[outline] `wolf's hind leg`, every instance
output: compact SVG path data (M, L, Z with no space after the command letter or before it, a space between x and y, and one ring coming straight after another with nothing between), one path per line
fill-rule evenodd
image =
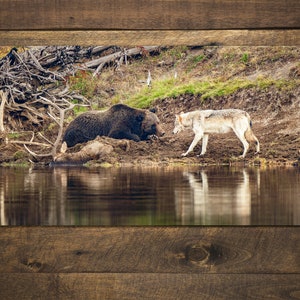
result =
M244 148L243 154L240 156L244 158L245 157L247 152L249 148L249 144L246 139L244 134L245 133L234 129L233 130L239 139L242 143Z

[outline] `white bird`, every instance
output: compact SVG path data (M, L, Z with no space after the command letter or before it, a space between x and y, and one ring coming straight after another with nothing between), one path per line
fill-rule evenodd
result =
M152 77L151 79L151 74L150 70L148 70L148 74L147 83L148 87L151 87L151 83Z

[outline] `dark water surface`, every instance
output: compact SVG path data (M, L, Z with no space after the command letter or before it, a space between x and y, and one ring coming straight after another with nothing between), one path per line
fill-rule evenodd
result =
M28 169L18 168L0 168L0 221L2 226L11 225L161 225L300 225L300 168L281 168L263 169L259 168L201 167L162 167L100 168L96 169L78 168L61 168Z

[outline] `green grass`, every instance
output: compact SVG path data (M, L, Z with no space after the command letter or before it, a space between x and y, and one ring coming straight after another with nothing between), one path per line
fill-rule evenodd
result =
M259 78L255 80L251 80L239 78L229 80L215 79L208 78L204 80L198 80L189 78L181 79L170 77L170 78L159 80L154 80L150 89L148 86L142 88L137 92L135 90L120 94L117 95L111 99L111 103L114 104L121 102L121 101L133 107L140 108L147 108L151 106L153 102L159 99L174 98L184 95L192 95L201 96L201 100L204 101L209 98L215 98L230 95L242 89L256 88L263 91L273 86L280 90L288 90L293 89L298 82L295 80L276 80L269 78ZM88 80L88 77L80 76L73 81L72 89L79 89L85 96L93 94L97 82ZM76 115L87 110L87 108L79 106L73 109ZM243 60L247 60L248 58L243 58Z
M21 137L21 133L17 132L11 132L13 133L8 133L7 137L10 139L17 139Z
M242 55L241 62L246 63L250 62L249 61L249 54L247 53L245 53Z
M279 89L284 89L288 90L294 88L297 83L293 81L281 80L274 80L266 78L260 78L254 81L240 79L236 79L225 81L216 81L212 80L204 81L198 81L194 80L188 83L182 83L175 79L168 79L156 82L153 83L152 88L145 87L138 93L125 100L125 103L131 106L139 108L149 108L153 102L158 99L171 98L175 98L181 95L201 95L201 99L204 101L209 98L217 98L217 97L230 95L241 89L258 88L256 89L264 90L272 86L275 86Z

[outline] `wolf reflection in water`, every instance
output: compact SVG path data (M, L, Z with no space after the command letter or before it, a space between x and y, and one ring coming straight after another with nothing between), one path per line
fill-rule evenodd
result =
M187 179L191 189L183 191L176 190L175 196L176 217L181 221L182 225L186 225L192 223L200 225L207 225L220 224L218 225L232 224L238 222L239 225L249 225L251 222L251 193L249 181L249 175L245 168L242 172L242 180L235 186L223 184L211 187L208 182L208 177L206 171L203 169L197 177L195 173L187 172L184 173L185 178Z

